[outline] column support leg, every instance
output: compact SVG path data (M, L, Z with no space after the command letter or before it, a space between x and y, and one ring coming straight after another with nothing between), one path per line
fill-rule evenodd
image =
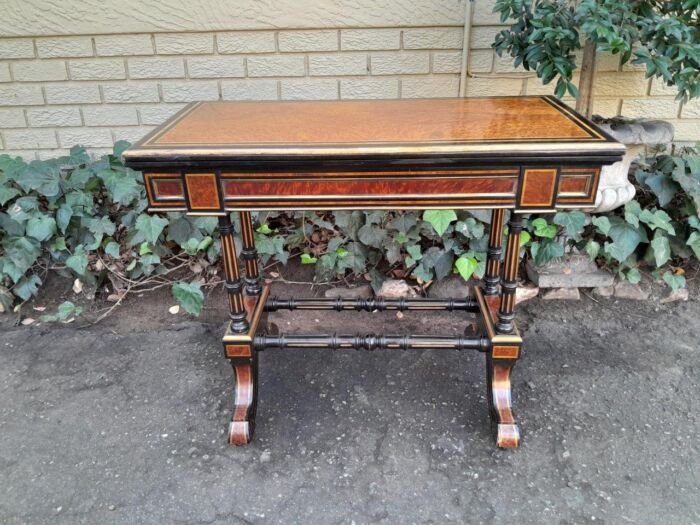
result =
M513 321L515 317L515 298L517 287L517 278L519 261L520 241L520 234L522 230L522 215L518 213L512 213L509 222L509 230L506 247L506 252L504 262L503 277L501 283L500 300L500 304L498 312L498 320L496 324L497 333L508 334L513 333L514 327Z
M230 219L227 215L219 217L219 227L221 242L222 258L224 262L225 280L226 278L225 286L228 293L231 323L231 327L234 332L243 333L247 332L249 326L246 317L246 313L243 295L243 283L240 276L233 232L233 228Z
M520 235L522 228L522 215L512 212L510 218L502 276L497 312L489 312L495 319L495 333L491 339L492 348L486 358L489 408L492 420L496 426L496 445L501 448L517 448L520 442L520 432L512 411L512 400L511 377L513 367L520 356L522 341L514 326L514 312L520 245ZM489 253L492 253L492 243L489 244Z
M225 286L228 293L230 322L229 331L224 338L224 345L233 368L234 393L234 409L228 432L228 442L233 445L244 445L250 442L253 437L257 399L257 356L252 346L244 344L251 338L249 332L250 328L243 293L243 281L240 276L232 225L229 216L219 217L222 256L226 281ZM230 355L226 344L229 338L233 339L232 349Z
M240 217L242 232L242 246L241 255L245 262L245 277L244 277L246 293L252 296L256 296L260 294L262 289L260 282L260 275L258 263L258 254L255 246L253 225L250 211L240 211Z
M501 276L502 240L505 209L494 209L492 211L487 254L486 271L483 280L483 287L484 295L496 295L498 292L498 287Z

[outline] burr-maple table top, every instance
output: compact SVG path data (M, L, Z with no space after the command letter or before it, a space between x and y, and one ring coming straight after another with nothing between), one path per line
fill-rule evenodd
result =
M339 101L199 102L189 105L125 153L127 161L136 162L149 159L172 160L217 158L306 157L389 156L497 154L524 154L541 155L574 153L580 155L619 155L624 148L591 123L552 97L492 97L481 98Z

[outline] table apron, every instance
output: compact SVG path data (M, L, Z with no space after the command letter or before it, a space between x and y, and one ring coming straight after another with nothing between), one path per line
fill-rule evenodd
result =
M229 211L252 210L373 209L468 209L505 208L531 212L545 212L567 207L590 208L594 206L601 166L568 167L556 166L528 166L522 168L504 167L452 170L371 172L303 172L237 173L225 171L169 171L149 172L144 174L151 211L184 211L197 215L216 215Z

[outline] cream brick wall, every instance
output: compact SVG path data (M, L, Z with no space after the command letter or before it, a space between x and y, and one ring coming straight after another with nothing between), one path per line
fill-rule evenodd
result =
M410 18L406 11L357 15L354 27L337 17L322 18L316 5L308 28L290 14L266 25L232 20L228 26L215 25L210 32L195 24L178 31L161 20L149 30L140 22L134 25L134 34L115 23L116 34L54 34L50 19L42 29L27 28L13 37L0 37L0 151L32 158L46 158L64 153L77 142L98 154L108 150L117 139L136 140L193 100L270 100L400 98L458 96L463 43L463 1L456 0L451 11L449 2L436 2L435 13L428 13L430 2L413 1L420 8ZM636 67L620 67L616 57L601 57L594 110L601 115L660 118L674 122L677 141L700 141L700 103L694 101L681 108L674 100L674 90L646 79ZM550 94L553 86L543 86L535 76L522 70L513 71L510 61L496 57L490 47L501 26L491 11L494 0L476 0L473 11L466 96ZM81 28L101 26L75 23L66 32L79 32ZM357 0L359 8L372 0ZM386 8L375 2L375 11Z

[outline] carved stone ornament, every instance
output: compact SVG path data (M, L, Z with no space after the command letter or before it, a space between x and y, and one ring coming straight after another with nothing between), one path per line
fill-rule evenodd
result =
M598 213L610 211L625 204L633 199L635 195L635 189L628 176L631 163L642 154L647 146L663 144L672 142L674 133L673 126L668 122L656 120L621 123L610 123L598 124L601 128L617 140L626 145L626 151L622 160L602 168L598 190L595 203L596 207L591 213Z

